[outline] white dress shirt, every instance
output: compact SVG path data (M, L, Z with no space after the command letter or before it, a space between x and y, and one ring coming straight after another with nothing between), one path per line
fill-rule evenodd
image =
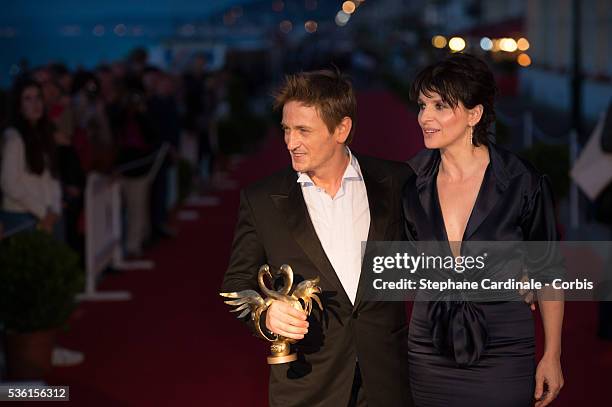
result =
M309 176L305 173L298 173L298 181L301 185L303 195L312 222L318 237L326 254L350 300L354 304L361 271L362 259L361 243L367 240L370 223L370 214L367 193L358 161L347 148L349 156L349 162L342 178L341 186L333 198L321 188L317 187Z
M61 214L61 187L59 181L51 176L47 168L41 175L31 173L27 167L24 144L17 130L9 127L5 132L2 141L3 148L1 157L0 184L3 199L2 208L7 211L26 213L30 213L41 219L44 218L49 209L57 214Z

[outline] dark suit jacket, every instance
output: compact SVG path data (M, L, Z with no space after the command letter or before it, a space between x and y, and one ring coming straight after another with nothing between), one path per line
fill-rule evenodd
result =
M364 279L362 275L353 307L322 247L312 224L295 171L289 168L254 184L242 191L239 218L234 239L230 264L225 276L222 288L224 292L258 288L256 277L259 266L266 263L274 269L285 263L291 265L295 274L295 283L319 276L324 312L316 307L309 319L309 331L305 338L293 346L298 350L299 359L289 364L272 365L269 390L269 400L271 406L346 406L349 401L356 363L358 359L368 406L412 406L407 370L407 327L404 304L395 302L370 302L362 300ZM368 240L388 241L402 239L401 188L412 171L405 164L361 156L357 156L366 187L371 217Z

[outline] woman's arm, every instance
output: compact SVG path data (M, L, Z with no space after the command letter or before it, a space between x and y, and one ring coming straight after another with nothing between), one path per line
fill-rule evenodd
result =
M545 339L544 357L549 356L559 358L561 354L561 334L564 312L564 303L563 298L553 300L544 300L540 301L540 310L544 327ZM538 291L539 295L545 298L550 298L552 294L548 293L541 293L547 289L543 289ZM558 292L552 295L561 296L563 294L552 288L548 288L548 290L553 290Z
M556 398L564 383L560 360L561 350L561 334L564 311L564 303L563 298L552 300L546 299L539 302L544 329L545 341L544 354L538 365L536 372L536 388L534 396L537 401L535 407L542 407L547 405ZM543 298L550 298L554 295L558 297L563 294L557 290L553 293L545 291L555 290L551 288L546 288L538 291L539 296Z
M4 145L2 151L2 164L0 186L5 196L18 203L28 211L40 219L45 217L47 210L42 191L38 194L33 193L31 184L32 180L26 172L25 153L23 143L20 136L14 131L7 131L4 136Z
M535 188L531 194L528 206L521 223L527 245L529 245L529 270L537 280L548 282L563 276L564 267L558 248L559 236L557 230L557 222L552 188L547 177L540 176ZM545 337L545 349L544 354L537 367L536 374L536 388L534 394L536 401L536 407L543 407L551 403L557 396L563 385L563 377L560 360L561 350L561 337L564 309L563 291L548 286L538 291L538 296L544 329Z

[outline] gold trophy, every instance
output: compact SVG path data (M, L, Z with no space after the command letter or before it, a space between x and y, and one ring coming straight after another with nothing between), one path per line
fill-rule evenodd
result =
M308 317L312 310L312 299L316 302L322 311L323 307L317 293L321 294L318 277L300 282L290 295L293 284L293 271L289 265L281 265L278 273L283 279L284 285L277 291L268 288L264 280L265 275L270 281L274 280L267 264L260 267L258 273L258 282L262 293L266 296L265 300L256 290L244 290L239 292L219 293L224 297L234 299L225 301L227 305L238 306L230 312L241 312L237 318L242 318L251 312L251 318L258 332L262 337L271 342L271 356L267 357L268 364L278 364L291 362L297 359L297 353L290 353L290 344L298 341L278 335L271 339L261 330L260 323L261 314L269 307L273 300L282 301L289 304L297 310L305 312Z

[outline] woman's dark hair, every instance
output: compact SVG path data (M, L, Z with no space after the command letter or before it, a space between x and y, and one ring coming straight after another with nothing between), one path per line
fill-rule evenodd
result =
M495 120L494 102L497 90L493 74L485 62L473 55L458 53L452 55L444 60L430 65L419 72L410 89L410 99L417 101L420 93L428 97L433 93L439 94L443 102L454 108L461 102L466 108L471 109L480 104L483 108L483 114L478 124L474 127L473 140L474 145L487 145L489 140L488 135L490 126Z
M29 78L17 81L12 90L12 116L10 122L20 135L24 144L25 156L27 166L29 171L34 174L41 175L47 167L53 176L57 178L57 171L56 148L54 140L54 126L49 120L44 112L41 118L33 125L24 117L21 107L21 102L22 96L26 89L34 87L38 90L42 99L42 89L39 83Z

